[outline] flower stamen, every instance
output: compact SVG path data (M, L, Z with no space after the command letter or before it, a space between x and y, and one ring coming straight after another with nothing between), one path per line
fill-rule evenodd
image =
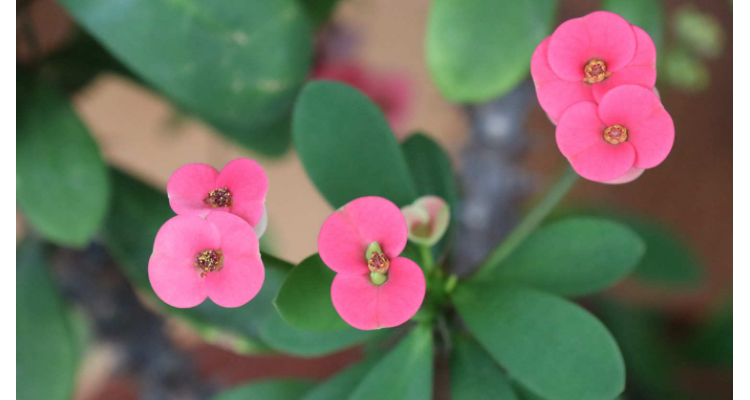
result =
M370 279L372 283L378 286L386 282L388 270L390 265L390 261L386 255L385 255L377 242L373 242L368 247L365 256L370 274Z
M230 207L232 204L232 195L226 186L225 187L218 189L210 191L205 199L204 198L204 203L211 205L212 208L223 207Z
M223 265L223 256L221 250L204 250L197 255L194 266L201 272L201 277L205 279L206 273L219 271Z
M597 59L593 59L584 66L584 72L585 76L583 81L590 84L601 82L607 78L612 72L607 71L607 67L605 62Z
M615 125L607 127L604 131L603 136L605 140L611 144L616 145L620 143L625 142L628 138L628 132L627 128L621 125Z

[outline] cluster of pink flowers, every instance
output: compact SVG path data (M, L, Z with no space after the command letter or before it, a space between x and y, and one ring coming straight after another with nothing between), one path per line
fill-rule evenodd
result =
M167 191L171 208L177 215L166 222L157 234L148 268L150 282L156 294L166 303L174 307L185 308L193 307L201 303L208 297L215 303L224 307L238 307L250 301L259 291L263 284L265 273L260 254L258 238L263 234L267 223L264 203L268 187L266 174L260 165L249 159L236 159L227 164L221 172L206 164L188 164L175 171L168 182Z
M659 165L670 152L674 141L674 123L664 108L654 87L656 80L656 50L653 42L647 33L614 13L599 11L583 17L569 20L558 27L552 35L541 42L532 56L531 71L540 104L553 122L557 124L556 139L560 149L577 173L589 180L607 183L626 183L638 178L644 170Z

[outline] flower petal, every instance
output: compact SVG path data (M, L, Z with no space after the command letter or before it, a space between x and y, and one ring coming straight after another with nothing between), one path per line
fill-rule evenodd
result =
M240 158L230 162L223 168L216 181L216 188L226 187L232 195L232 203L231 212L246 220L252 226L256 226L262 216L264 204L268 188L268 180L265 172L261 166L255 161L245 158Z
M213 211L206 216L206 220L212 224L218 233L220 242L219 247L226 258L238 258L243 257L256 258L260 256L259 247L259 242L253 228L245 221L240 217L224 212Z
M650 117L629 129L628 143L629 141L635 149L636 153L636 157L634 166L638 168L652 168L663 162L670 152L674 143L675 129L673 121L668 112L662 108L655 113Z
M318 250L325 264L334 271L341 272L363 274L368 272L365 256L366 250L370 243L377 242L385 254L391 259L397 257L403 250L406 244L408 232L405 220L399 208L389 200L379 197L370 196L356 199L348 203L331 215L323 224L318 239Z
M590 180L600 182L606 182L614 180L622 176L630 170L634 163L635 159L635 152L632 145L626 142L615 145L610 144L603 139L580 153L569 159L572 166L577 173L583 177Z
M267 229L268 223L268 216L266 207L264 206L263 214L260 220L257 225L252 228L255 232L259 240L263 236Z
M419 309L424 299L426 287L424 274L417 264L406 258L399 257L391 260L391 264L388 275L388 279L383 285L377 286L371 283L368 274L337 274L332 285L331 292L333 305L342 318L353 327L363 330L369 330L400 325L409 320Z
M198 163L193 163L182 166L171 175L167 185L167 192L169 199L170 205L174 212L179 215L203 215L210 211L211 207L203 202L210 191L216 189L216 180L219 174L217 170L209 165Z
M646 169L642 169L633 167L627 172L622 176L611 181L602 182L608 184L622 184L631 182L640 177Z
M220 270L206 274L205 281L207 293L210 299L219 306L231 308L242 306L255 297L260 290L263 284L265 274L264 267L259 255L255 257L232 257L227 255L224 260L223 266Z
M663 108L658 96L652 90L636 85L622 85L611 90L600 100L598 113L602 121L608 126L619 124L626 127L630 131L631 127L635 126L646 119L651 117L655 113Z
M196 216L179 215L170 219L161 227L156 236L154 244L154 254L159 256L177 260L183 260L187 259L192 263L197 254L204 250L213 249L218 249L220 242L219 237L210 222L203 218Z
M604 94L616 87L628 84L633 84L652 89L656 82L657 73L656 66L656 48L650 36L643 30L636 26L632 26L636 39L636 52L632 60L623 68L611 74L608 78L601 82L590 85L593 95L597 102L600 102Z
M592 85L586 84L582 80L572 81L565 80L556 75L550 67L547 58L547 51L550 38L547 38L539 44L532 56L531 63L531 73L534 82L539 103L555 125L563 112L572 105L581 102L593 102L594 98L592 94Z
M563 79L571 81L581 81L584 77L584 66L592 59L602 60L606 63L608 71L614 72L626 66L635 54L636 44L635 36L630 24L625 19L614 13L603 11L597 11L583 17L569 20L559 26L551 36L548 52L549 63L553 71Z
M573 157L598 143L606 143L603 137L603 133L606 126L599 117L597 104L588 102L584 102L573 105L564 112L559 121L556 130L556 139L559 149L565 157L569 158Z
M184 258L170 258L160 254L155 253L150 257L148 268L149 279L153 289L159 298L166 303L174 307L181 308L188 308L193 307L203 302L207 295L203 280L200 276L200 273L195 269L193 260Z

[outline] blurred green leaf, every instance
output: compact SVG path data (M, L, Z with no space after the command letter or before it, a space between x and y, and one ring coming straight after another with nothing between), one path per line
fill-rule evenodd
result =
M319 255L316 254L307 258L294 268L287 276L274 301L275 305L283 319L295 327L303 330L318 331L338 330L350 327L339 315L332 304L331 295L331 286L336 273L325 265Z
M272 380L253 383L234 388L221 393L214 397L213 400L239 400L262 399L285 400L299 400L314 384L310 382L291 380Z
M223 0L206 2L165 0L61 0L72 15L117 58L155 87L161 90L184 108L200 116L232 138L245 145L265 147L278 140L280 126L285 125L295 97L307 76L312 57L310 24L297 0L238 2Z
M603 0L602 9L615 13L625 18L628 22L641 28L647 32L651 37L657 49L661 49L664 42L664 27L665 23L664 8L661 0Z
M505 373L484 349L470 337L462 335L456 335L453 341L453 347L450 360L450 377L452 400L492 400L496 399L511 400L518 400Z
M339 351L375 337L379 333L375 331L364 331L349 327L333 331L317 332L301 330L284 321L278 314L273 314L264 325L261 334L262 341L272 348L279 351L301 357L316 357Z
M308 392L301 400L321 400L346 399L354 390L375 363L373 359L369 359L360 363L348 368L344 371L329 379Z
M639 392L648 394L651 398L668 400L682 398L678 395L674 383L676 379L675 372L676 365L673 358L676 349L670 347L666 335L666 321L651 312L615 303L611 301L600 301L598 304L602 320L611 331L621 348L627 369L627 374L630 384Z
M581 208L569 209L557 214L556 218L578 217L585 216L611 219L627 226L638 234L646 246L644 255L636 267L633 274L635 278L650 284L676 288L693 286L699 284L703 275L700 262L690 247L677 232L662 223L652 221L640 216L628 213L612 212L603 207L581 209Z
M627 226L601 218L582 217L566 219L544 227L531 234L510 256L486 278L495 281L514 282L532 286L564 296L578 296L593 293L609 287L632 271L641 259L646 249L643 241Z
M79 357L79 351L76 338L72 329L68 312L47 268L46 249L39 243L26 240L17 249L16 284L16 379L17 400L64 400L70 397L74 385Z
M721 24L717 18L710 14L701 12L696 8L694 4L690 4L680 8L674 15L674 29L677 37L681 44L685 45L691 52L699 56L709 58L715 58L721 55L724 46L725 38L725 34Z
M503 95L512 89L528 75L531 55L538 44L550 33L556 10L556 0L528 0L508 1L486 0L434 0L429 14L426 41L427 64L434 82L444 96L453 102L483 102Z
M732 299L714 314L703 324L699 328L689 344L689 353L692 360L702 365L714 367L732 368L733 364L733 310Z
M322 25L330 19L335 10L339 0L300 0L308 16L315 26Z
M438 196L447 202L450 208L451 216L451 226L443 238L437 245L438 250L436 256L439 256L443 248L452 240L452 233L458 213L459 194L455 177L450 159L438 143L426 135L419 133L413 133L401 146L419 197L432 194Z
M682 89L695 92L703 90L707 88L710 82L710 74L707 66L700 60L682 49L668 51L665 56L662 71L664 77L670 85L676 86Z
M454 302L458 312L478 341L509 374L539 396L548 400L597 400L614 398L624 390L625 373L622 357L615 341L603 325L589 313L576 305L554 295L517 285L475 282L461 282L455 289Z
M23 77L18 81L17 141L16 154L16 194L17 204L34 227L48 239L62 245L80 247L88 243L99 227L106 214L109 196L109 185L107 171L97 146L63 94L56 89L37 80L28 80Z
M401 206L411 203L417 196L406 162L395 138L381 111L363 94L351 87L337 82L317 81L307 85L300 94L294 110L293 121L294 144L308 175L320 192L334 208L339 208L354 199L365 196L381 196Z
M432 395L433 375L433 341L431 329L426 326L418 326L375 365L361 381L353 393L349 396L347 400L430 400Z
M41 72L45 79L55 83L68 92L75 92L87 85L101 73L109 72L118 74L143 84L130 70L112 55L98 42L86 32L80 31L68 46L46 58L41 68Z
M203 332L212 326L247 339L257 341L260 337L262 328L276 312L272 304L273 298L278 291L287 271L293 268L290 264L266 254L261 254L266 271L264 284L261 290L252 301L238 308L223 308L208 300L196 307L187 309L172 308L156 298L148 278L148 262L153 249L153 241L160 227L174 215L169 205L166 195L118 171L112 170L114 187L112 207L105 223L105 239L107 247L131 282L154 298L157 304L170 313L187 319L200 327Z

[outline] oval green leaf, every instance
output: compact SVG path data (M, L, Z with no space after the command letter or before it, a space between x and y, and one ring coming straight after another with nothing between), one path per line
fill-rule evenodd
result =
M433 342L431 329L426 326L418 326L371 369L347 400L430 400L432 395L433 361Z
M282 318L295 327L303 330L318 331L341 330L350 326L339 316L332 303L331 296L331 286L336 273L325 265L319 255L315 254L304 260L289 273L277 295L274 303Z
M311 28L307 17L296 0L236 2L225 0L203 2L191 0L182 1L172 0L63 0L62 2L79 23L126 65L187 110L195 113L240 142L259 141L288 114L298 91L307 75L311 60Z
M645 251L645 245L638 235L626 226L615 222L600 218L581 217L565 219L538 230L531 235L499 266L493 270L488 279L514 282L536 287L565 296L577 296L593 293L608 287L624 277L637 266Z
M459 284L454 292L454 302L458 312L478 341L512 377L541 397L548 400L597 400L614 398L624 390L625 373L622 356L615 341L605 327L588 312L574 304L554 295L518 285L474 282Z
M74 385L79 355L75 336L69 323L70 319L61 297L47 269L45 251L39 243L27 241L21 244L17 251L16 282L17 301L16 312L16 380L17 400L64 400L70 397Z
M216 333L210 326L254 342L259 340L262 327L267 323L270 317L276 314L272 302L285 277L285 273L292 268L290 264L264 253L262 257L266 271L264 284L261 290L252 301L238 308L226 308L218 306L208 299L198 306L187 309L178 309L167 305L157 298L150 284L148 276L148 262L153 249L153 242L160 227L170 218L174 216L168 203L166 193L162 193L118 171L112 170L112 177L114 188L112 205L104 227L105 242L108 249L131 282L154 299L167 312L185 318L206 332L213 332L212 336L227 337Z
M615 13L625 18L628 22L645 30L651 37L654 42L657 49L661 49L664 38L664 28L665 22L663 5L660 0L604 0L602 4L602 9Z
M428 20L426 43L427 64L434 82L444 96L453 102L481 102L501 96L511 90L529 74L531 55L536 47L549 33L555 16L556 0L528 0L508 1L486 0L434 0L432 4Z
M214 397L213 400L237 400L260 399L287 400L299 400L314 384L310 382L291 380L273 380L271 381L259 382L241 386L221 393Z
M109 196L109 186L107 170L97 146L63 94L54 88L37 81L28 81L24 79L18 81L19 96L16 158L16 196L18 205L31 224L48 239L61 245L81 247L88 243L99 227L106 214Z
M340 330L320 332L307 331L296 328L282 319L278 314L273 314L264 325L261 334L262 341L275 350L301 357L316 357L342 350L378 336L378 331L363 331L348 327Z
M463 335L455 335L453 342L453 347L450 359L450 386L453 400L492 400L496 399L511 400L518 400L507 376L500 367L483 348L470 337Z
M321 193L334 208L339 208L354 199L365 196L382 196L401 206L411 203L417 196L407 165L400 148L382 112L362 93L344 84L326 81L308 83L300 95L295 106L293 118L293 141L307 174Z

